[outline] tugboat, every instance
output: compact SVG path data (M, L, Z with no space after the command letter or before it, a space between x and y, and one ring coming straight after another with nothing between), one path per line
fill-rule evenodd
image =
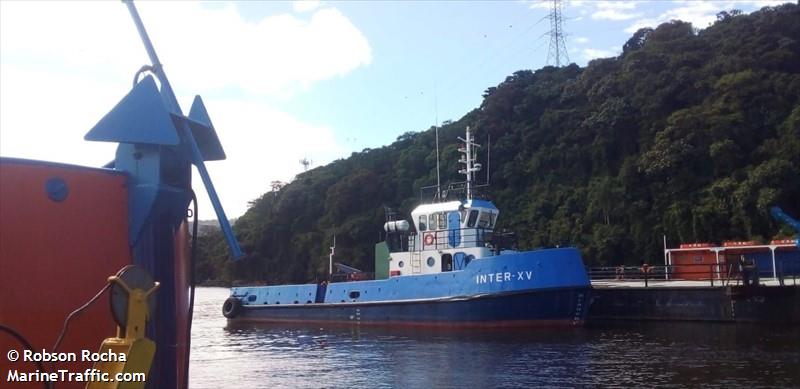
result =
M464 167L458 172L466 176L466 181L445 191L437 190L433 201L419 205L411 213L414 232L407 220L386 220L386 241L376 245L376 275L374 280L359 280L351 275L343 282L295 285L235 287L221 309L230 322L260 322L347 323L356 324L431 327L493 327L578 326L583 324L587 313L591 285L579 252L576 248L558 248L521 251L504 249L502 234L493 233L500 212L493 202L475 197L474 174L482 168L476 161L474 139L467 126L459 161Z

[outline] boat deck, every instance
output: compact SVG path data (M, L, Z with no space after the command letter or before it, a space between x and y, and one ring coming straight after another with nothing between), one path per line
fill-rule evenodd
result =
M714 280L713 284L708 280L676 280L654 279L648 279L646 284L644 279L619 280L609 279L591 280L592 288L642 288L646 287L667 288L697 288L737 286L742 284L740 280L731 280L728 282L725 280ZM763 278L758 281L761 286L780 286L780 280L771 278ZM784 285L796 285L800 284L800 280L795 280L791 279L784 279Z
M781 279L769 277L760 279L758 287L744 285L740 278L726 279L702 280L668 279L663 276L657 278L639 279L632 278L619 280L606 278L592 280L593 292L587 321L618 320L749 322L800 323L800 285L798 277Z

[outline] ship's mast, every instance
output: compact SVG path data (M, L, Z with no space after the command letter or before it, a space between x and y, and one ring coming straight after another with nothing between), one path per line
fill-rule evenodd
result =
M435 116L435 129L436 151L436 166L437 174L436 201L442 201L441 196L442 194L441 189L440 166L439 134L438 111L438 99L436 93L436 89L434 85L434 94Z
M482 167L480 163L475 163L476 155L473 148L481 146L474 142L474 137L471 133L469 125L466 128L466 138L457 138L463 142L464 142L464 146L457 151L465 154L458 161L465 164L464 168L459 170L459 173L466 175L466 199L468 200L472 199L472 182L474 177L474 173L481 170Z
M439 146L438 116L437 119L437 123L435 128L436 148L436 163L437 161L436 168L437 174L436 201L441 201L441 188L440 169Z

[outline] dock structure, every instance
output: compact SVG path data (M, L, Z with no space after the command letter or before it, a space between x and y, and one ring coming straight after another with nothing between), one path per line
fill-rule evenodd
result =
M800 323L800 251L793 241L774 241L769 245L757 245L752 242L727 242L722 248L700 243L669 250L665 253L665 265L632 267L619 266L589 269L593 292L587 321L620 320L745 322Z
M796 240L792 239L773 240L764 246L753 241L726 241L720 246L715 246L709 243L697 243L681 244L679 248L670 249L664 248L664 265L670 266L673 271L665 274L666 278L689 279L704 279L710 273L695 265L706 265L719 280L726 276L722 270L728 269L729 273L734 272L740 260L745 259L758 269L759 275L777 279L781 275L795 275L800 274L800 253Z

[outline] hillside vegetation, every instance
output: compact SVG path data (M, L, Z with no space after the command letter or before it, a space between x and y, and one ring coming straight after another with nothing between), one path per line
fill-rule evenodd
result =
M744 15L722 12L715 24L699 32L686 22L676 21L637 31L625 44L619 57L594 60L584 69L576 65L519 71L485 92L481 106L440 129L442 181L461 180L457 173L457 138L469 124L482 144L491 136L491 186L487 194L501 210L498 228L516 231L520 249L571 245L580 248L588 265L637 263L644 258L656 263L662 259L662 234L670 243L772 238L791 234L769 218L768 207L777 204L793 215L800 215L800 6L789 4ZM327 272L327 256L332 238L336 234L338 260L366 270L373 269L373 248L384 221L384 206L392 207L404 218L419 201L419 188L436 183L435 132L431 130L402 134L392 145L366 150L301 174L278 192L264 193L233 227L248 257L236 263L228 261L226 246L218 233L199 238L199 279L260 280L272 283L309 281Z

